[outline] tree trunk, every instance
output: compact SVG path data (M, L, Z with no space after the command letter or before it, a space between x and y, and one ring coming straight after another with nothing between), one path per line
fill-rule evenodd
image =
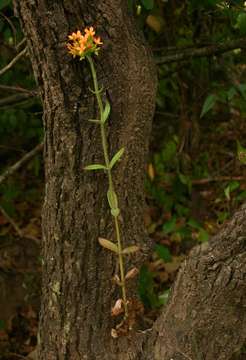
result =
M79 360L84 359L91 360L132 359L179 360L184 359L201 360L228 359L242 345L245 338L245 300L243 303L246 256L245 251L245 206L207 247L199 247L195 249L180 271L168 304L152 330L144 332L133 330L127 336L114 339L109 335L116 322L110 317L110 309L119 295L111 280L115 270L115 258L98 245L98 237L114 238L106 197L107 181L104 174L83 172L84 165L102 161L99 129L86 120L96 116L96 104L87 87L92 87L87 64L72 59L67 53L66 44L67 35L72 31L83 28L87 25L96 25L97 33L103 38L104 46L96 62L100 80L113 107L108 128L111 155L124 145L126 152L114 175L122 213L121 230L124 244L137 243L142 249L141 255L130 260L140 265L150 246L143 225L144 192L143 187L144 169L155 99L156 78L150 55L127 10L127 1L111 0L81 0L59 1L37 0L15 0L15 10L20 19L27 39L34 72L39 85L44 107L46 189L43 212L43 287L40 332L39 358L46 360L60 359ZM134 283L130 291L134 297Z
M98 236L114 239L114 235L106 197L107 180L104 174L82 171L85 165L102 161L100 135L98 128L86 120L97 117L94 98L88 88L93 87L87 62L75 61L68 53L66 46L67 37L70 32L90 25L95 26L104 43L104 47L96 61L100 82L107 91L107 95L112 105L112 111L108 129L111 156L123 146L126 150L124 156L114 175L122 216L121 232L124 244L137 244L143 249L141 258L133 259L136 264L144 257L147 238L143 224L144 191L143 187L145 160L155 103L156 74L151 57L128 12L127 1L111 0L70 1L22 0L15 2L15 10L19 17L27 40L35 75L39 84L44 108L45 148L44 152L46 183L43 213L43 285L40 330L40 358L45 360L62 359L107 359L119 358L119 354L128 350L130 359L132 353L136 352L134 341L126 346L127 338L116 341L111 337L110 333L115 324L110 315L111 309L118 296L118 289L111 280L115 270L115 257L99 246ZM125 360L128 355L122 355Z
M209 243L193 249L189 257L182 265L173 288L169 303L156 323L148 348L154 346L154 356L147 357L147 359L164 360L183 360L187 359L196 360L229 360L235 352L241 349L246 339L246 302L245 298L246 290L246 204L234 216L230 222L224 225L219 234L211 239Z

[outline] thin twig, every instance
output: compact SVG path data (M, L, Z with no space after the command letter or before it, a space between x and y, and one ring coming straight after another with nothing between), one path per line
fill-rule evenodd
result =
M23 38L16 46L16 47L17 52L26 41L26 38Z
M12 92L17 92L29 94L35 96L37 95L37 90L35 89L31 90L23 88L19 86L15 86L3 85L0 84L0 90L2 90Z
M0 211L1 211L3 215L9 223L10 223L17 233L19 237L23 237L22 231L21 230L15 222L7 213L2 207L1 205L0 207Z
M40 245L40 241L37 237L27 234L25 234L25 231L23 232L16 223L3 208L0 204L0 210L5 218L11 225L14 229L20 238L25 238L31 240L37 244L38 246Z
M12 150L22 154L25 154L25 151L23 149L19 149L15 147L11 146L4 145L0 144L0 149L3 148L1 149Z
M16 57L11 60L9 64L8 64L3 68L0 70L0 76L2 75L10 69L22 56L26 55L27 51L27 47L26 47L19 53L18 53Z
M211 56L221 54L225 52L230 51L237 49L246 48L246 37L234 40L232 40L222 43L214 44L204 47L198 48L188 49L181 51L177 49L176 53L169 54L162 56L157 57L156 60L156 64L162 64L176 62L185 60L197 57Z
M33 241L34 242L38 245L40 246L41 240L38 238L34 236L27 234L25 234L25 231L22 235L22 237Z
M0 184L4 181L5 181L7 177L8 177L18 170L20 168L27 162L31 160L37 153L41 151L43 147L43 143L41 143L36 146L36 147L26 154L18 161L13 165L6 170L0 177Z
M238 181L246 181L246 177L244 176L233 176L235 177L229 176L218 176L216 177L215 177L199 179L192 180L192 184L197 185L201 185L206 184L212 182L229 181L233 181L231 180Z
M13 106L13 105L24 101L30 98L31 98L35 97L31 94L25 93L18 93L20 94L16 94L4 97L1 99L0 100L0 107L11 106L9 105Z
M176 114L175 114L162 111L160 111L156 110L155 113L155 114L164 116L165 117L170 118L174 118L176 119L180 116Z

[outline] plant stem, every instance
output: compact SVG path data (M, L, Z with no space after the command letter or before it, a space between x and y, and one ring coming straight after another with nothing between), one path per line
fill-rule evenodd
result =
M110 167L110 163L108 151L108 146L105 129L105 125L103 121L103 112L104 110L100 92L98 86L96 71L94 65L93 59L89 56L86 57L90 65L96 97L99 109L100 115L100 125L102 145L105 163L107 168L107 172L109 184L109 191L114 192L114 188L112 176ZM124 261L122 252L122 248L120 232L118 217L118 216L113 216L114 218L116 237L118 248L118 255L120 271L121 283L122 295L124 306L124 317L127 318L128 316L128 309L126 291L125 279L124 266Z

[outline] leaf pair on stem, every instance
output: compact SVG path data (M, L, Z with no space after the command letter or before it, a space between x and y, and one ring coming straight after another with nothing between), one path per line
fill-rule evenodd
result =
M124 152L124 148L122 148L114 155L109 164L109 168L111 171L114 165L115 165L117 161L119 161ZM86 170L108 170L107 166L106 166L102 164L91 164L93 165L89 165L84 168ZM95 120L93 121L97 121L99 120Z

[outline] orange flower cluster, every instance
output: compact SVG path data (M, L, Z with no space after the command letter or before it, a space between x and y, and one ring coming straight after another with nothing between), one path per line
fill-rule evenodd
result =
M75 32L68 36L69 42L67 45L70 54L74 57L79 56L81 61L84 58L89 55L94 54L98 55L98 52L100 48L99 46L102 45L102 41L101 41L100 37L95 37L95 32L93 27L89 27L91 28L85 28L83 36L80 31Z

